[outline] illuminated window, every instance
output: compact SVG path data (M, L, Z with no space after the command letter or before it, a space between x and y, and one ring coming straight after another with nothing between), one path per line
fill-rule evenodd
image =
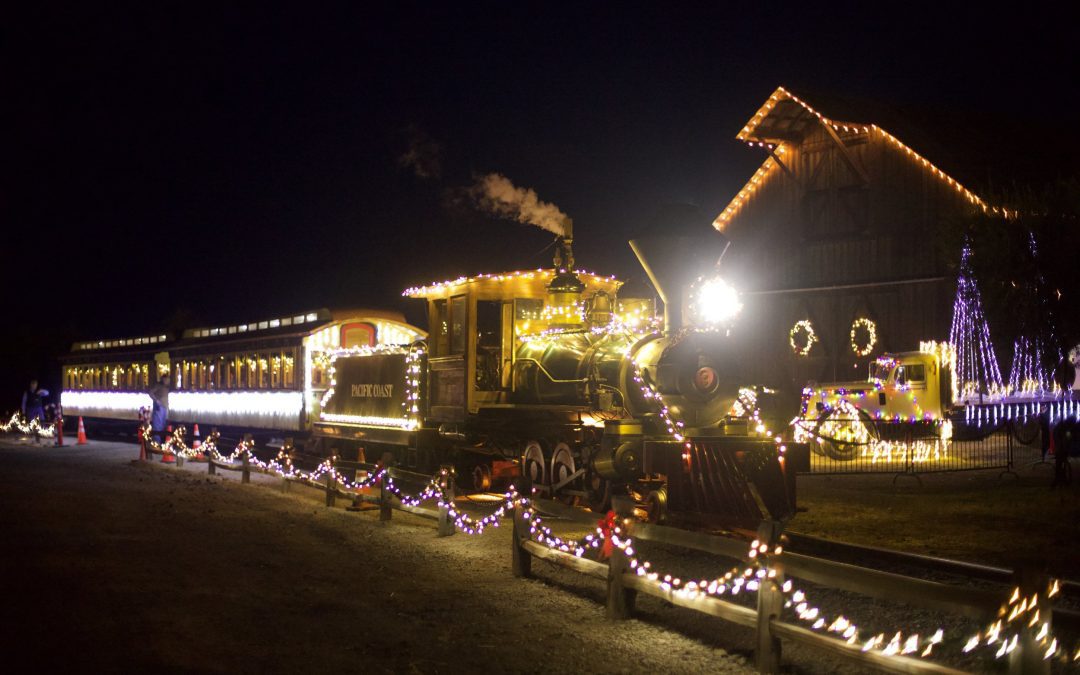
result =
M342 326L340 330L340 347L347 348L359 346L374 346L376 341L375 336L375 329L370 323L350 323Z
M284 388L292 389L296 387L294 364L294 356L286 354L283 359L282 375Z
M282 363L282 357L278 354L274 354L270 359L270 388L277 389L281 387Z

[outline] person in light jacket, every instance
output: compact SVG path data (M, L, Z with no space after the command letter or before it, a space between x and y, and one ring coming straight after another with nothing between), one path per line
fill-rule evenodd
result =
M166 373L161 375L158 383L149 389L149 394L153 403L151 415L151 428L154 440L160 444L162 440L162 434L166 427L169 407L170 375Z

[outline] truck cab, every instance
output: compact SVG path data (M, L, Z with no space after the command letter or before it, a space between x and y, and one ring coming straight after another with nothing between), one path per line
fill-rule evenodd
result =
M857 410L860 416L871 420L899 423L931 422L944 419L952 403L951 370L934 350L884 354L871 363L867 379L863 381L839 382L807 386L803 393L804 419L811 420L849 404Z

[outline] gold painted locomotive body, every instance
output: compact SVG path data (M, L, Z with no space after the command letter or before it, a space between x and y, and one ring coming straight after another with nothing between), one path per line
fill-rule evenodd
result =
M405 295L427 301L428 339L393 352L337 354L332 369L333 391L324 397L314 433L346 458L361 451L368 460L392 452L398 462L422 471L451 462L475 489L487 490L525 474L540 493L604 510L612 493L632 493L652 518L754 527L763 518L786 519L794 513L794 472L805 447L785 446L764 430L767 423L740 406L739 358L726 331L704 331L681 325L681 308L688 272L717 262L725 245L668 239L631 243L665 302L665 323L662 330L654 316L652 299L620 298L615 278L562 268L483 275L406 290ZM672 264L677 252L687 257L683 264ZM650 258L644 249L661 251Z

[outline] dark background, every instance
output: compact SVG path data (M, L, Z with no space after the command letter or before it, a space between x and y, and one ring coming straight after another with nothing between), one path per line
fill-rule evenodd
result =
M653 221L663 204L695 204L707 225L764 159L734 136L777 85L870 98L896 105L1011 118L1029 132L1032 149L1046 148L1077 121L1080 29L1063 14L1028 2L997 15L986 5L822 5L511 3L462 5L427 3L272 4L100 3L107 7L36 5L5 14L2 20L4 167L1 195L3 312L0 327L0 409L14 408L27 378L36 373L49 389L59 384L55 357L77 339L128 337L216 322L249 320L324 306L406 307L399 294L405 286L467 274L548 265L551 237L539 229L486 217L461 198L461 190L481 174L496 171L554 203L574 219L578 266L631 279L641 275L625 241ZM398 160L411 146L426 149L422 172ZM1051 169L1076 174L1075 162Z

